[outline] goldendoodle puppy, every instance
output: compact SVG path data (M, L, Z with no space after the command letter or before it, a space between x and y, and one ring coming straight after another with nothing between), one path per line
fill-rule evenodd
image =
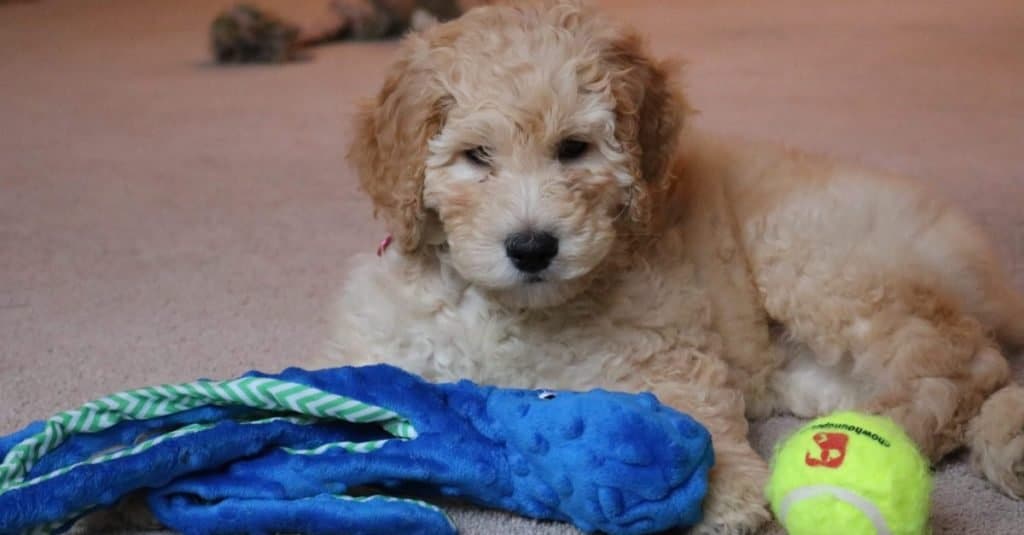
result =
M932 461L966 445L978 470L1010 496L1024 496L1024 390L1012 382L999 343L1024 343L1024 307L979 231L953 208L898 177L864 171L785 149L715 140L687 127L688 107L676 80L676 64L651 58L637 34L576 1L551 0L481 8L407 38L378 96L362 110L350 156L370 197L395 239L381 257L358 258L343 292L332 349L342 363L392 362L436 381L466 378L509 386L646 390L700 419L714 434L717 463L700 533L752 532L770 518L761 495L768 467L747 443L747 418L777 413L811 416L845 407L889 415L905 427Z

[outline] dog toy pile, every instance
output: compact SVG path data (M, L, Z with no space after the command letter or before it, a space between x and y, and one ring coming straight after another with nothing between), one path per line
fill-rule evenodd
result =
M776 453L767 494L775 515L791 535L813 535L824 531L856 535L919 535L927 532L931 489L931 477L928 464L912 441L898 425L884 417L845 412L823 417L811 422L783 442Z
M432 384L396 368L382 365L309 371L290 369L278 375L251 373L239 379L158 386L111 395L37 423L0 441L0 533L50 533L63 531L84 514L113 504L130 492L146 489L149 508L165 526L185 534L268 533L455 534L454 526L442 510L425 500L448 496L534 518L568 521L583 530L627 534L649 533L698 523L713 459L709 433L693 419L662 405L651 394L625 394L597 390L581 393L502 389L467 382Z

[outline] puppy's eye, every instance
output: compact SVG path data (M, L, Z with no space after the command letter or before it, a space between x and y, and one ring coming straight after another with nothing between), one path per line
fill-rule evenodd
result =
M583 156L588 150L590 146L587 142L575 139L567 139L560 142L557 148L557 156L560 161L567 162L576 160Z
M471 149L464 151L464 156L473 164L481 166L490 166L490 152L488 148L482 146L478 146Z

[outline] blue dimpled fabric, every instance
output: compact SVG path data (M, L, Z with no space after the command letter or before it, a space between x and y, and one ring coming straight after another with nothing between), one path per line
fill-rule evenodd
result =
M432 499L453 498L534 518L569 522L583 531L625 535L651 533L698 523L713 457L709 433L693 419L659 403L653 395L603 391L573 392L504 389L468 382L434 384L389 365L307 371L293 368L274 375L253 372L237 380L153 387L110 396L34 424L0 441L0 533L58 533L88 512L110 506L130 492L145 490L152 513L167 527L186 534L272 533L337 534L455 534L456 528Z

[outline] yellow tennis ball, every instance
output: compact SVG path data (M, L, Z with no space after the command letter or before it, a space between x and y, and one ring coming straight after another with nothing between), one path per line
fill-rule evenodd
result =
M790 535L810 535L840 533L847 535L919 535L928 531L931 485L929 465L903 430L890 419L851 412L841 412L814 420L789 437L777 447L772 464L772 474L765 492L776 517Z

